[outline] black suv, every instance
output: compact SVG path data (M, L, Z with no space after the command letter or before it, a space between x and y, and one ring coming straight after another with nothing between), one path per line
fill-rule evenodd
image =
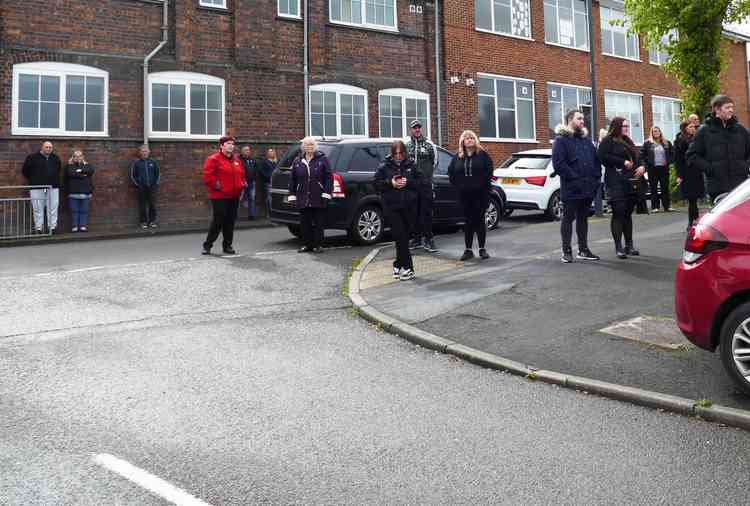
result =
M352 239L361 245L370 245L381 241L384 231L389 226L385 223L382 202L373 185L373 178L379 164L390 152L391 139L360 139L326 140L318 141L318 150L326 154L331 163L334 177L334 186L331 201L327 209L327 229L346 230ZM438 147L438 167L434 176L435 198L433 213L435 227L454 227L465 223L456 188L449 182L447 172L452 156L448 151ZM293 235L300 237L300 216L294 202L288 202L289 168L299 152L299 147L294 147L287 152L279 163L279 169L274 172L271 183L271 222L287 225ZM488 229L497 228L503 215L506 196L501 188L494 188L490 191L490 198L486 216Z

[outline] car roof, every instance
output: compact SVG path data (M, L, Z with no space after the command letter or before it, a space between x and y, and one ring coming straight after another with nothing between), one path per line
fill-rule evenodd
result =
M545 149L540 149L530 150L513 153L512 156L519 157L527 156L532 157L542 157L544 156L551 157L553 151L549 148Z
M361 144L384 143L391 143L397 140L405 140L402 138L369 138L362 137L358 138L325 138L317 139L318 144L335 144L340 145Z

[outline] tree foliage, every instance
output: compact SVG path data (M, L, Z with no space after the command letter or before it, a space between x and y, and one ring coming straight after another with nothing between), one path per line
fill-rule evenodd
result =
M674 77L682 87L683 114L697 113L701 115L708 111L711 97L720 91L719 76L726 66L727 55L722 45L723 24L742 22L750 15L750 0L625 0L625 10L630 19L630 29L643 37L646 46L668 53L668 61L663 67L666 72Z

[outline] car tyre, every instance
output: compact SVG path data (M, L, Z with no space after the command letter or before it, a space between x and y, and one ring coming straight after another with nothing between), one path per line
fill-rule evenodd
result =
M559 191L555 191L551 196L549 200L547 208L545 211L545 215L550 219L556 221L560 221L562 217L563 213L563 203L561 199Z
M297 238L301 238L302 233L301 231L301 227L297 225L288 225L288 227L287 227L289 231L293 236Z
M723 324L720 336L720 354L723 365L729 376L740 390L746 395L750 396L750 373L750 352L744 353L739 349L750 350L750 302L746 302L733 310ZM746 361L740 360L745 357Z
M487 230L493 230L497 228L500 224L502 220L503 214L502 205L495 197L491 197L488 202L488 206L486 210L485 217L485 221Z
M380 242L384 231L384 221L383 214L380 208L372 205L360 208L355 214L349 230L349 236L357 243L364 246L368 246Z

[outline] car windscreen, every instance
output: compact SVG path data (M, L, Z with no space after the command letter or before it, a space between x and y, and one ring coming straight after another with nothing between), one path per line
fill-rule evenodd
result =
M297 145L290 148L282 157L278 165L281 168L289 168L292 164L295 158L299 156L301 152L299 145ZM317 144L317 150L323 152L333 163L333 155L336 150L337 146L332 144Z
M546 169L550 161L550 157L530 157L514 156L502 163L501 168L525 170L542 170Z
M734 190L725 197L715 206L709 211L712 213L721 213L732 209L742 204L750 199L750 178Z

